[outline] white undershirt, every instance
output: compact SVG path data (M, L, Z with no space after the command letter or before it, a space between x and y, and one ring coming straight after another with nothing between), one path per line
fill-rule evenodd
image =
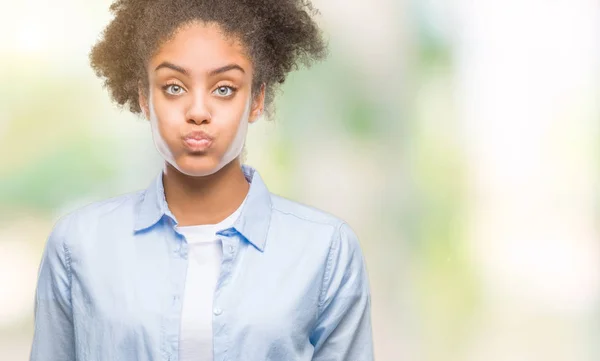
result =
M189 257L187 274L185 286L180 329L179 356L179 361L213 361L212 316L213 296L220 271L222 256L222 244L216 235L217 231L231 227L238 217L244 202L234 213L218 224L177 227L178 231L185 236L189 246Z

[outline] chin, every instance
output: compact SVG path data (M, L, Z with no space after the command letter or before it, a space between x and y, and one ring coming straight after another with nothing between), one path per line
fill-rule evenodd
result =
M176 160L175 164L171 163L178 171L189 176L206 176L212 174L216 172L221 168L218 160L213 157L205 155L185 155Z

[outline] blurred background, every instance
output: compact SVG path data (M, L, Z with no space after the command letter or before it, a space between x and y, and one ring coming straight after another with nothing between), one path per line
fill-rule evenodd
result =
M291 74L278 100L276 120L252 125L247 144L247 163L258 168L272 192L327 210L348 221L359 235L371 280L375 351L377 361L600 360L600 249L599 241L600 161L600 3L588 0L449 0L313 0L321 12L319 19L330 40L330 57L325 63ZM4 3L0 15L0 294L0 361L27 361L33 332L33 301L39 261L48 234L59 216L90 202L145 188L162 165L145 121L115 107L87 64L89 50L110 18L109 1L25 0Z

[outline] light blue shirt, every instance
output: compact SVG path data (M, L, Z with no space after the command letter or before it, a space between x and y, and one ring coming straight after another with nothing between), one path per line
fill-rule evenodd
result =
M244 164L243 169L250 186L245 205L233 227L218 232L223 244L221 271L213 297L213 349L215 361L373 361L369 281L359 242L348 224L329 214L270 193L256 170ZM35 328L30 361L177 361L182 304L188 259L188 246L184 236L176 231L177 221L165 202L162 171L147 189L87 205L59 219L47 240L39 270L35 304Z

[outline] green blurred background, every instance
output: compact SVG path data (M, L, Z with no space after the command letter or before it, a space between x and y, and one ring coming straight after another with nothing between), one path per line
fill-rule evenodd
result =
M600 4L582 0L535 1L397 0L314 0L331 45L328 61L290 75L277 102L276 120L251 126L247 144L247 163L258 168L272 192L327 210L348 221L359 235L371 280L375 349L377 361L416 360L600 360L600 322L599 182ZM146 187L162 165L145 121L115 107L88 66L87 53L110 18L109 1L31 0L3 4L0 13L0 338L0 360L27 361L32 337L34 288L43 245L57 217L88 203Z

